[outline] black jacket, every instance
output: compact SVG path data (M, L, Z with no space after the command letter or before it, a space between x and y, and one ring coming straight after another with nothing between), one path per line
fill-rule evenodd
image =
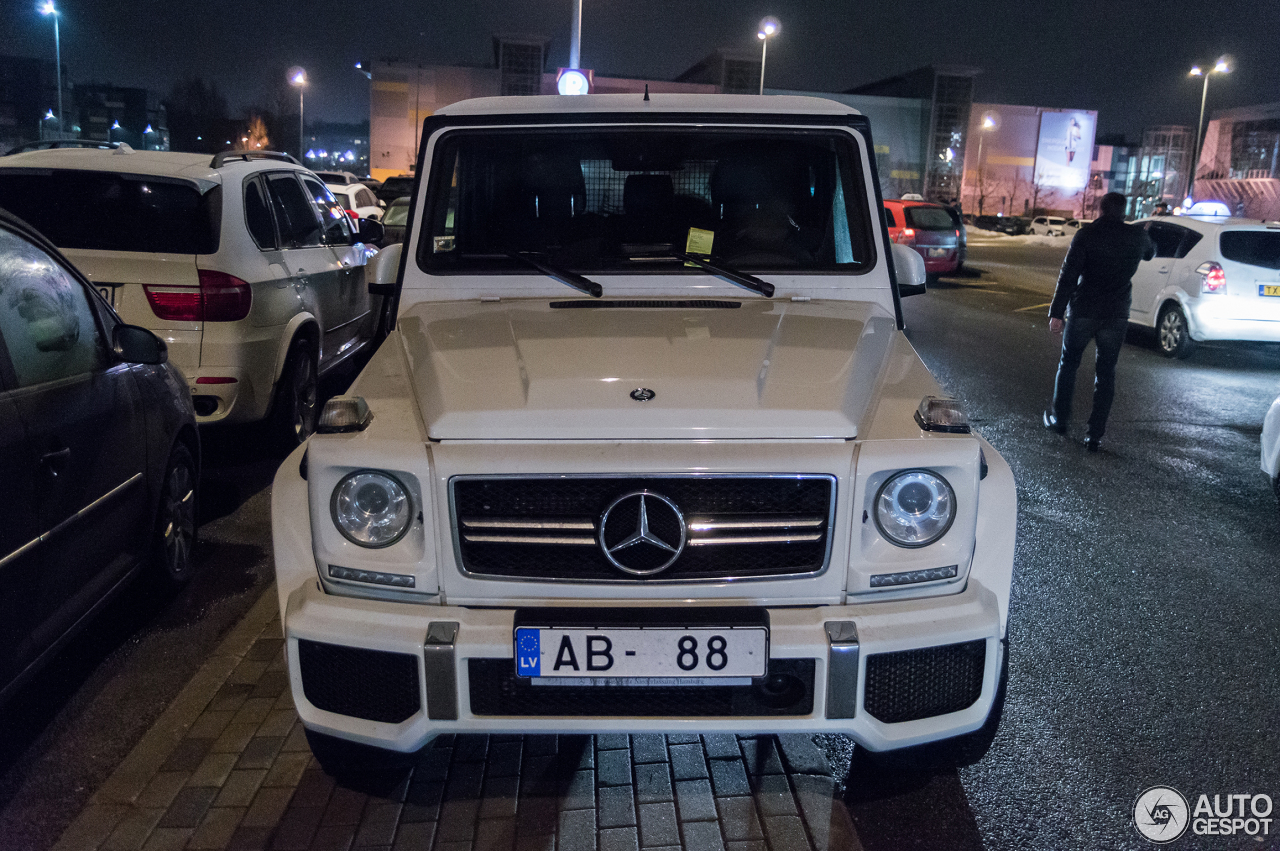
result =
M1131 300L1131 279L1141 261L1151 259L1155 254L1155 247L1144 227L1126 224L1119 218L1103 217L1080 228L1073 240L1062 267L1049 313L1050 318L1063 318L1069 303L1073 315L1081 318L1110 319L1128 318Z

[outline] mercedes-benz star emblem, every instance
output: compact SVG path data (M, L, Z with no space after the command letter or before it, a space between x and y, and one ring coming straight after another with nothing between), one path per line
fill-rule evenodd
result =
M644 387L633 390L630 394L631 398L637 401L644 402L652 400L656 395L654 391L648 388L642 388Z
M659 573L671 566L680 556L687 542L687 527L683 516L676 504L666 497L649 491L637 491L618 497L604 511L600 520L599 543L608 561L617 568L632 575L647 576Z

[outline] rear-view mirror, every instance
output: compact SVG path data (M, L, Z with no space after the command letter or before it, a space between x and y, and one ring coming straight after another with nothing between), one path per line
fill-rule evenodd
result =
M161 364L167 361L167 344L149 330L137 326L120 324L115 327L112 335L113 351L124 362L140 364Z
M927 293L927 274L923 258L913 249L907 246L895 243L892 247L893 260L896 274L898 291L900 297L923 294Z

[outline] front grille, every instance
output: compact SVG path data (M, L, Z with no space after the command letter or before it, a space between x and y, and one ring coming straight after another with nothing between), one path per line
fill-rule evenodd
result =
M399 723L417 713L421 707L417 658L412 655L371 650L304 640L298 642L300 670L305 697L317 708L344 715L380 722Z
M912 721L962 710L972 705L980 696L984 675L986 640L896 652L869 655L867 659L864 703L867 713L885 723Z
M515 676L514 659L468 659L470 710L476 716L563 716L638 717L661 716L692 717L749 717L806 716L812 713L815 663L812 659L770 659L767 676L754 681L752 685L656 687L533 685L529 680Z
M835 477L819 475L756 476L696 476L630 477L457 478L451 481L456 544L464 570L477 575L531 579L606 582L676 581L797 575L821 571L829 549L835 494ZM688 542L678 558L668 567L652 575L633 575L610 563L600 545L600 518L618 497L640 491L661 495L676 505L685 518ZM678 540L678 530L654 529L669 540ZM617 523L621 529L632 522L619 510Z

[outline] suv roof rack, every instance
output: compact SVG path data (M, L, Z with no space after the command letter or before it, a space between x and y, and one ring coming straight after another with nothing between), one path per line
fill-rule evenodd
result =
M37 150L66 149L117 149L123 147L131 152L133 150L123 142L107 142L83 139L67 139L65 140L48 140L29 142L13 148L4 155L8 155Z
M273 160L301 165L297 159L286 153L273 151L259 150L228 150L216 154L211 162L211 168L219 168L228 161L240 159L246 161L260 159Z

